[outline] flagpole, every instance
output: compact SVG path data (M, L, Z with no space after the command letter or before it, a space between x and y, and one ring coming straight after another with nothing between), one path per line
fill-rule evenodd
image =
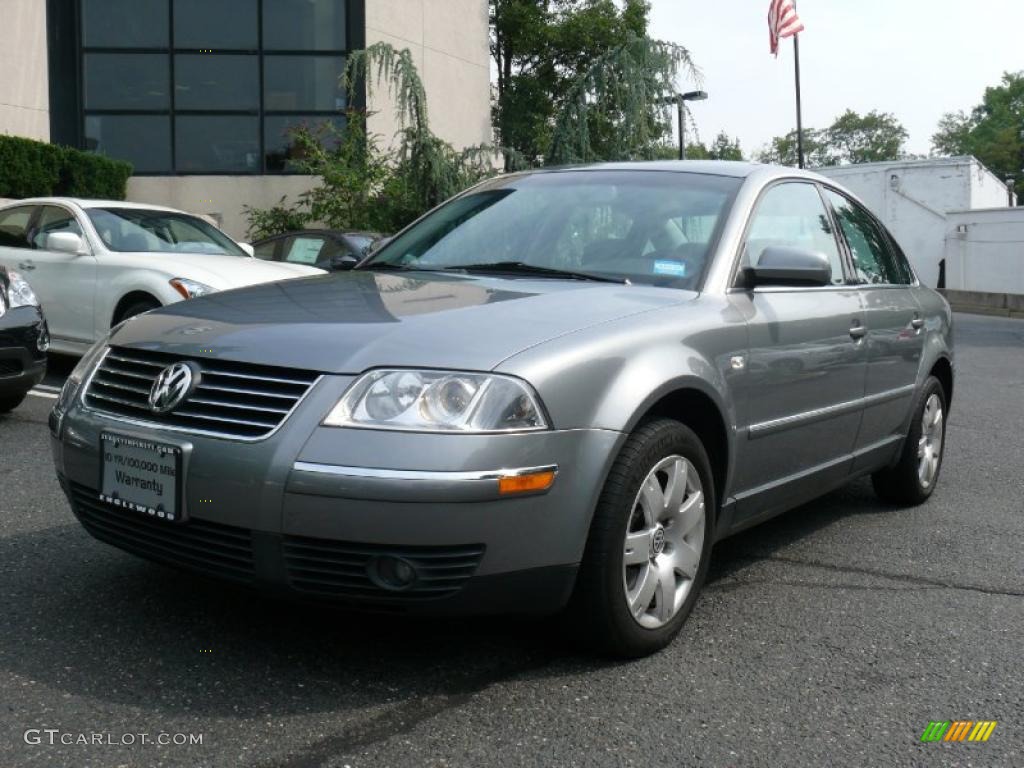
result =
M802 125L801 87L800 78L799 39L799 34L793 34L795 70L795 84L797 127L797 140L798 166L801 170L805 167L803 142Z

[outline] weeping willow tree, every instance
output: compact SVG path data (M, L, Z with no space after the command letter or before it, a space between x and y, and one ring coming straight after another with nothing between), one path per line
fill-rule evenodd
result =
M646 37L634 37L598 57L577 77L568 90L557 112L551 146L546 159L548 164L561 164L600 161L654 159L663 140L671 132L671 119L667 102L676 93L678 80L682 75L700 84L702 77L686 48Z

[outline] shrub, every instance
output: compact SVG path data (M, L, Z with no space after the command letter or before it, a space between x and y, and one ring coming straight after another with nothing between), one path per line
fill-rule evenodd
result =
M59 182L64 157L62 147L19 137L3 135L0 139L0 197L18 198L51 195Z
M125 162L71 148L14 136L0 135L0 197L15 198L62 195L90 198L125 199L127 179L133 174L131 165Z

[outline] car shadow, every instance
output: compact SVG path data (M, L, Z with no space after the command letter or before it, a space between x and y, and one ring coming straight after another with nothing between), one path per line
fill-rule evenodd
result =
M349 613L328 605L290 602L151 564L92 540L76 523L0 538L0 571L3 575L0 666L22 679L35 681L60 694L175 715L239 718L351 710L397 705L411 723L508 677L571 675L616 663L584 654L557 638L553 620L477 619L432 619ZM709 578L709 589L766 556L850 515L881 511L862 489L856 486L830 495L719 544Z

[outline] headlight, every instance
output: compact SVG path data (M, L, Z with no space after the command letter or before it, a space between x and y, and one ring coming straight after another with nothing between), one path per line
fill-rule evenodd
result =
M8 290L8 295L9 307L12 309L24 306L39 306L38 299L29 285L21 276L18 272L13 271L9 271L8 274L10 282Z
M371 370L352 384L323 422L325 426L370 428L411 431L472 433L533 431L547 429L548 425L536 396L526 383L504 375L421 370L392 370Z
M185 278L173 278L169 282L172 287L181 295L186 299L195 298L216 292L218 289L199 282Z

